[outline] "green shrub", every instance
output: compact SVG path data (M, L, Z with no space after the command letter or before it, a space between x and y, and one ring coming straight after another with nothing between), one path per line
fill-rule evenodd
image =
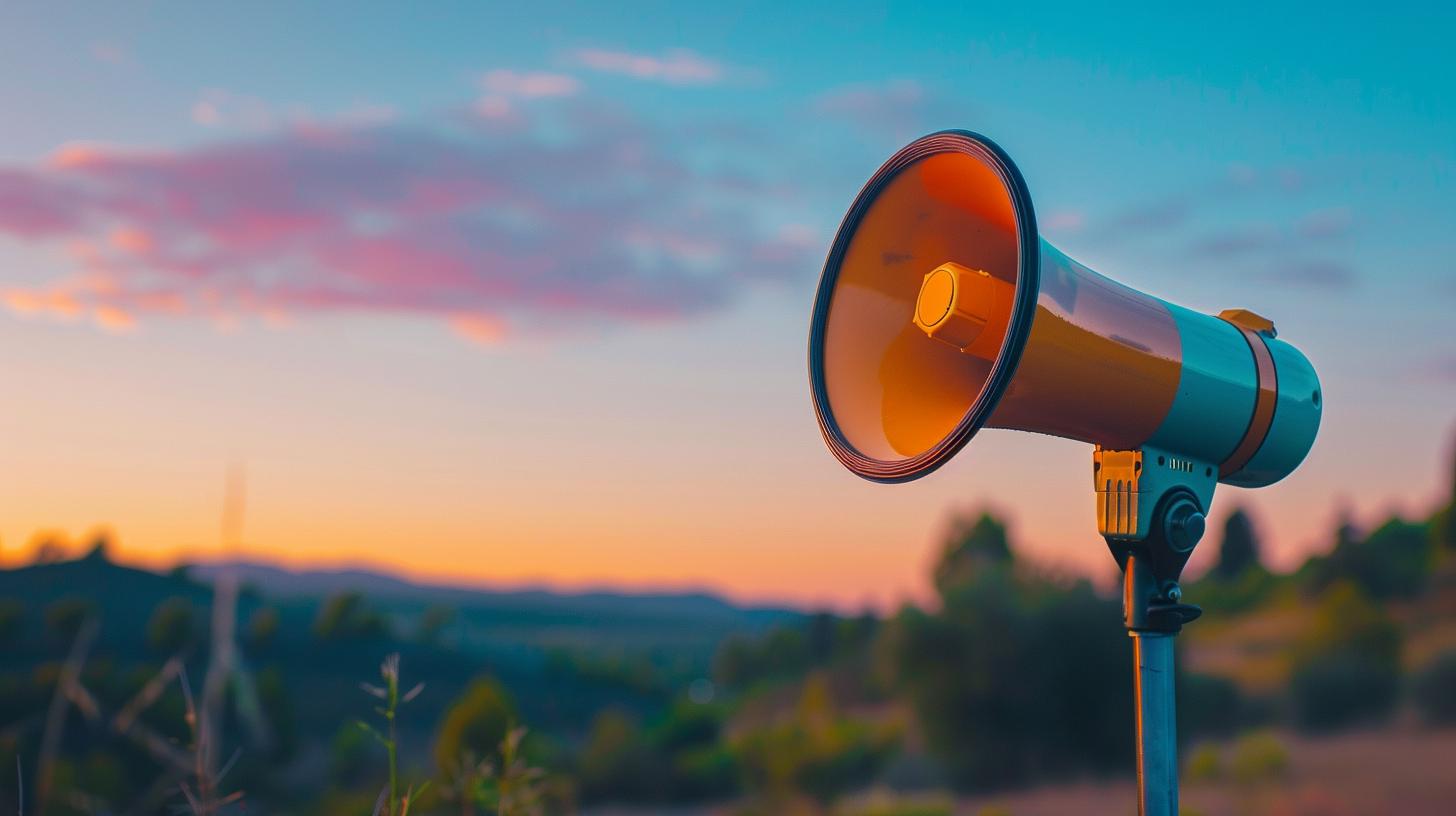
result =
M1383 718L1392 711L1399 691L1401 634L1394 622L1355 585L1347 582L1333 585L1320 600L1311 629L1298 645L1291 687L1292 706L1297 727L1311 732L1326 731Z
M1240 738L1234 745L1231 766L1232 775L1236 782L1245 785L1254 785L1282 778L1287 773L1290 759L1287 749L1272 733L1259 732Z
M1432 725L1456 725L1456 650L1448 650L1436 656L1419 671L1414 679L1413 690L1415 701L1424 721Z
M867 786L898 742L899 735L896 729L873 723L841 718L834 709L826 677L814 673L806 682L794 717L745 733L734 741L734 751L749 787L769 799L786 800L802 794L827 805L847 791Z

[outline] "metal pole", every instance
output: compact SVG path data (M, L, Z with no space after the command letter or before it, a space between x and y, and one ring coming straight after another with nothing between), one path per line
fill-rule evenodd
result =
M1173 634L1148 631L1131 631L1136 667L1135 684L1138 794L1138 813L1142 816L1178 816L1178 776L1176 741Z

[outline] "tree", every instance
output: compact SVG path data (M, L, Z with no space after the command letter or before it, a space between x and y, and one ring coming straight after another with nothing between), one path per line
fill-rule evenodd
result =
M1321 592L1341 582L1353 582L1373 599L1410 598L1424 589L1430 576L1432 536L1426 524L1412 523L1393 516L1363 538L1349 521L1342 522L1338 528L1335 548L1328 556L1311 558L1302 572L1314 592Z
M1261 546L1248 515L1242 508L1234 510L1225 523L1223 537L1220 543L1218 560L1213 569L1214 576L1225 581L1237 579L1247 571L1254 568L1262 568L1261 557Z
M934 570L933 579L937 589L943 596L956 587L972 581L985 570L1009 566L1013 558L1005 525L990 514L983 512L973 521L967 516L958 516L952 519L949 532L942 547L942 553Z
M163 654L170 655L183 651L193 643L197 633L197 615L192 603L185 598L176 596L165 599L156 605L147 625L147 643L155 650Z

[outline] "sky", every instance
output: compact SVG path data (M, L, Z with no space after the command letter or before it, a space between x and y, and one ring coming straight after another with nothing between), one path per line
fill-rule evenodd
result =
M1265 314L1317 367L1325 390L1324 426L1307 463L1280 484L1255 491L1220 486L1212 520L1248 507L1278 568L1327 547L1337 518L1427 513L1447 491L1456 421L1456 15L1343 11L1265 4L1200 11L1089 12L1079 4L883 7L866 4L351 4L8 4L0 14L0 295L0 562L23 560L37 537L113 533L117 558L150 566L229 554L302 566L371 565L422 579L486 584L711 589L736 599L855 608L919 597L950 514L992 509L1008 518L1019 551L1048 568L1107 579L1114 567L1095 531L1087 445L1035 435L987 430L943 470L905 486L870 485L844 471L822 446L808 394L805 351L813 288L834 229L860 186L893 151L919 134L950 127L980 131L1004 146L1026 176L1044 238L1095 269L1160 297L1211 313L1240 306ZM246 473L246 511L237 547L223 553L218 526L229 469Z

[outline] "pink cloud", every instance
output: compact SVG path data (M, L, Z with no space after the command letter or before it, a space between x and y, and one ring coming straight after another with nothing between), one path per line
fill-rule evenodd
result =
M639 79L680 85L716 83L726 74L722 65L685 49L670 50L659 56L601 49L584 49L576 52L574 57L579 64L596 71L625 75Z
M457 335L471 342L486 346L501 345L507 338L507 329L503 322L489 316L477 315L459 315L450 319L449 325Z
M580 82L574 77L564 74L544 72L521 72L505 69L497 69L486 73L481 80L481 86L486 92L509 97L532 98L558 97L575 95L580 89Z
M124 151L98 146L71 146L34 165L0 167L0 235L64 247L74 266L68 275L38 284L8 285L0 277L0 298L15 313L87 317L108 330L125 330L152 315L198 316L223 326L244 318L274 321L324 312L385 312L439 319L473 342L499 343L521 335L516 326L561 325L560 316L579 326L675 319L723 307L745 287L812 273L815 251L798 234L782 235L761 216L763 188L748 182L754 173L718 163L709 171L685 151L714 148L698 136L688 141L593 101L557 95L548 114L521 110L519 126L503 129L447 116L404 122L362 119L293 125L269 134L186 150ZM495 86L547 97L567 86L516 74ZM721 178L737 172L745 180L728 190Z

